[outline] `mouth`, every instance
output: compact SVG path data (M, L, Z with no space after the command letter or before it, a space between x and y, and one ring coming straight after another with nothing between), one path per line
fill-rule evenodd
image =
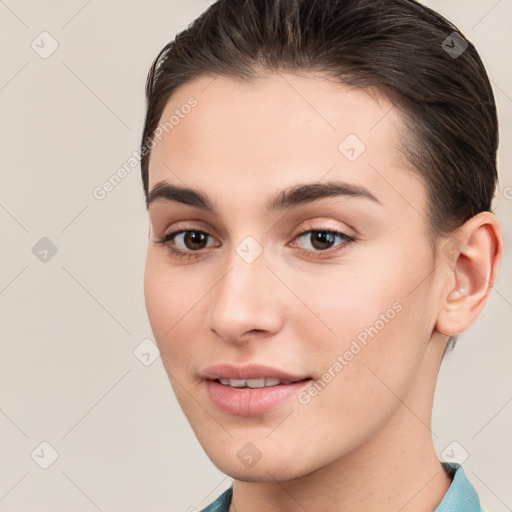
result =
M276 378L271 377L269 378L247 379L239 379L221 378L214 380L225 386L228 386L234 388L248 388L255 389L268 387L272 387L280 385L288 385L297 382L301 382L304 380L310 380L307 378L298 381L284 380Z
M206 394L212 404L225 413L240 416L254 416L263 414L277 408L298 394L299 391L311 381L311 377L287 373L279 369L260 365L251 365L242 367L226 364L209 367L203 375L206 386Z
M227 363L212 366L204 370L202 377L209 380L217 380L223 384L235 387L257 387L272 386L282 384L287 384L302 381L311 377L307 375L294 374L286 372L278 368L259 364L251 364L243 366L239 366Z

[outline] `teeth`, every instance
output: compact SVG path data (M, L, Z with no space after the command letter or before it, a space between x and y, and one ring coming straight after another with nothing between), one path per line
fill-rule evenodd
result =
M232 387L239 388L247 387L252 388L259 388L275 386L281 384L290 384L290 381L281 381L280 379L274 378L247 379L231 379L222 378L218 379L221 384Z
M230 379L229 385L232 387L240 388L246 386L246 380L244 379Z
M259 379L248 379L246 382L247 387L252 388L260 388L265 387L265 379L263 378Z

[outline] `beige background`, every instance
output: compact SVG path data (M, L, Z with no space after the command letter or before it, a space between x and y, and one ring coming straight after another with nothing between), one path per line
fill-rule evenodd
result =
M144 113L144 86L149 63L161 47L208 6L205 0L156 0L133 2L86 0L50 1L0 0L1 67L0 72L0 135L2 156L0 198L1 259L0 274L0 511L18 512L101 511L192 511L209 503L231 483L207 459L178 407L159 357L147 367L133 353L146 353L148 345L135 350L144 339L152 337L145 310L142 283L147 233L147 225L138 165L101 201L92 195L138 148ZM495 209L504 226L507 253L495 291L483 316L462 338L441 370L434 412L434 441L439 453L453 453L459 458L468 452L465 469L490 511L512 510L512 383L511 370L512 286L511 265L512 161L512 0L433 0L424 2L452 20L479 49L494 85L501 121L500 186ZM52 462L52 448L40 444L47 441L59 455L46 470L39 466ZM45 241L37 243L46 236L58 250L54 256ZM48 56L53 44L59 47Z

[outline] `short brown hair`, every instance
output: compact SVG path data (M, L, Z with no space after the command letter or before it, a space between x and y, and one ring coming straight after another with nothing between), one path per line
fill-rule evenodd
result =
M403 143L411 163L423 177L429 191L431 228L436 232L448 233L479 212L489 210L497 182L496 155L498 143L498 123L493 92L484 67L476 49L470 41L460 56L453 58L441 45L457 28L439 14L412 0L218 0L162 50L151 66L146 86L147 112L142 141L143 146L151 139L167 102L176 88L206 73L249 79L260 70L300 70L319 71L342 82L362 86L378 86L395 104L398 97L405 106L410 138ZM148 195L148 167L150 155L148 151L141 162L144 191Z

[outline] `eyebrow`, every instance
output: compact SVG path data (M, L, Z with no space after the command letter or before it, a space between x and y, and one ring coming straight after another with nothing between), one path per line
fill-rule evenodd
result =
M381 205L382 204L369 190L362 186L342 181L331 181L324 183L304 183L295 185L278 192L268 202L265 208L266 212L271 213L285 209L290 209L299 205L331 197L352 197L368 199ZM191 188L174 185L164 181L160 181L153 188L149 194L146 203L147 208L157 200L162 200L190 205L212 213L218 215L217 210L206 194Z

